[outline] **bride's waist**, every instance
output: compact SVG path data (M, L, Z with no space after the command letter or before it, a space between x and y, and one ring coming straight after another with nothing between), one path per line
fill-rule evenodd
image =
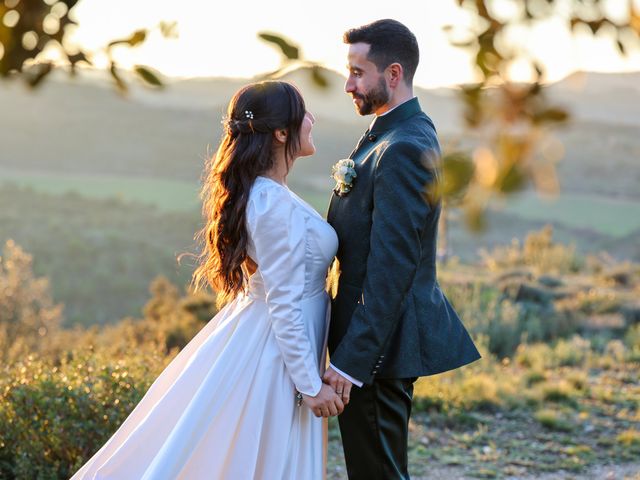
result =
M313 289L309 289L303 293L303 297L300 301L304 303L309 302L328 301L330 298L323 285ZM248 288L245 291L245 295L255 300L259 300L266 301L267 295L263 284L250 284Z

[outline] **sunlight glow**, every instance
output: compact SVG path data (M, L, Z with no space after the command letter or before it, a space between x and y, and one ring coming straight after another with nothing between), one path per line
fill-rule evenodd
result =
M276 3L252 1L226 4L193 0L140 0L133 2L122 0L81 0L71 13L80 23L71 36L72 41L90 50L98 50L114 39L128 36L137 29L154 27L161 21L177 21L178 39L164 39L156 29L142 46L133 49L115 48L113 56L122 68L131 68L136 64L146 64L171 77L192 77L207 76L248 77L278 69L280 58L278 51L256 38L259 31L277 32L299 44L306 59L320 62L343 73L347 47L342 42L342 33L349 28L367 23L379 18L394 18L406 24L417 35L421 50L421 61L415 78L416 84L426 87L447 86L474 80L475 67L469 54L465 51L451 46L443 26L452 24L456 31L470 25L473 20L468 13L460 10L454 0L441 0L437 2L419 2L400 0L391 3L379 0L347 4L335 0L305 3L284 0ZM525 39L529 54L547 65L546 80L555 81L576 70L603 71L625 71L640 70L640 52L632 52L626 60L618 54L612 41L603 35L571 37L561 21L557 19L545 22L529 32L514 32L514 38ZM532 72L521 64L513 64L509 71L515 80L529 80ZM104 51L94 58L96 66L103 67L109 63ZM623 18L628 13L612 5L609 10L613 16ZM513 2L503 1L504 15L512 15Z

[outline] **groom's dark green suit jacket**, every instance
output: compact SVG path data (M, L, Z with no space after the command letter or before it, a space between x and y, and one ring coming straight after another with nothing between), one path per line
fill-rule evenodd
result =
M375 378L407 378L435 374L462 366L481 357L458 316L443 293L436 279L436 246L438 223L441 210L440 200L424 193L441 178L438 168L441 151L434 126L415 98L400 105L385 115L377 117L370 131L366 132L350 156L355 161L357 174L351 191L344 196L332 195L327 218L337 233L339 240L337 259L340 267L337 294L333 301L329 338L329 346L332 364L349 375L368 384Z

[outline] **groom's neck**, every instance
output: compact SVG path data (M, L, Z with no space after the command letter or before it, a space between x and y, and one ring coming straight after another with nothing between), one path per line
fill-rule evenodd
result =
M379 107L375 112L376 116L382 115L390 110L414 97L413 90L412 86L408 86L404 84L401 84L395 89L391 93L389 101L385 104Z

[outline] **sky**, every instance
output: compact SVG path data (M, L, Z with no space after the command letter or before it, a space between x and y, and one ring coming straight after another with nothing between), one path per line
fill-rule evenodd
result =
M404 23L417 35L422 58L414 82L423 87L440 87L473 81L475 73L472 59L466 51L451 46L443 27L449 24L462 31L473 22L473 17L458 7L456 0L341 0L283 0L275 1L237 0L224 3L212 0L81 0L71 13L80 23L70 37L73 42L89 50L99 50L114 38L125 37L138 28L153 27L161 21L177 21L178 39L165 39L156 31L142 46L131 49L119 48L114 54L121 67L130 68L135 64L150 65L169 77L248 77L277 69L282 58L275 48L258 39L257 33L263 31L280 33L301 46L303 55L309 60L320 62L332 69L345 73L347 47L341 42L344 30L382 18L393 18ZM512 31L513 41L521 42L547 66L548 81L557 81L576 70L599 71L640 71L640 52L634 52L627 60L620 56L611 40L587 35L572 37L559 18L544 23L534 31ZM628 0L610 0L607 4L609 14L616 18L624 18ZM510 71L513 80L530 79L530 71L522 64L514 64ZM501 11L508 14L514 3L510 0L497 0ZM94 57L98 67L106 65L106 56L99 54Z

